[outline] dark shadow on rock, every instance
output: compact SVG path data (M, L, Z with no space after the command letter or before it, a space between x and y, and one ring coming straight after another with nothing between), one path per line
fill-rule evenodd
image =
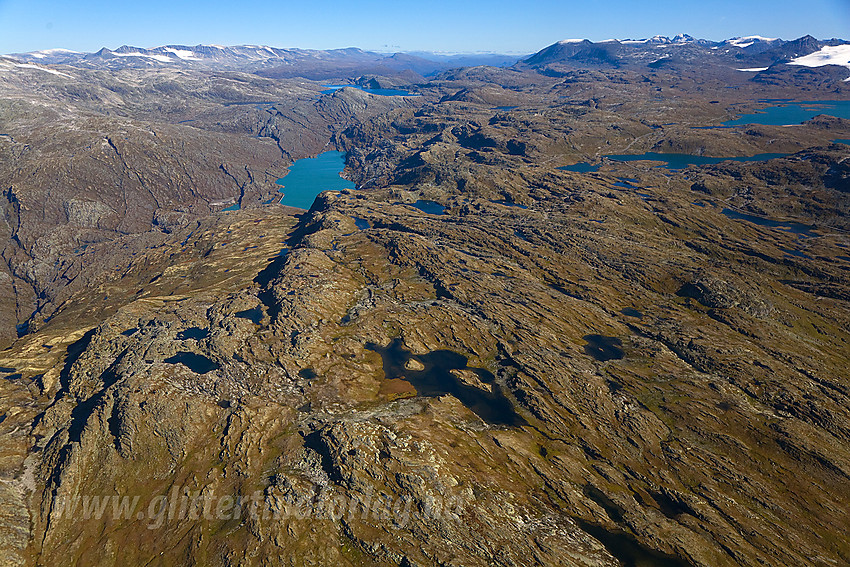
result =
M97 329L93 328L84 334L80 339L68 346L65 363L59 377L60 385L60 392L57 396L61 395L62 392L68 390L71 368L76 361L88 347Z
M107 389L117 382L119 377L116 366L119 359L103 373L100 377L103 383L103 388L98 392L84 401L78 403L73 409L71 413L71 422L68 429L70 442L80 442L81 438L81 434L91 415L102 401L106 394Z
M260 300L264 305L269 316L273 322L276 318L280 311L280 307L276 302L270 286L272 281L280 274L286 262L289 252L289 248L284 248L276 257L272 258L269 264L252 280L263 288L257 295Z
M302 434L304 441L304 446L318 454L320 458L321 466L331 481L338 482L342 482L343 479L338 469L334 465L334 461L329 447L318 430L306 435Z
M602 543L609 553L617 559L623 567L641 567L645 566L660 567L694 567L691 563L679 557L662 553L644 546L632 535L623 531L610 531L600 526L579 520L577 522L582 531L586 532Z
M282 249L278 255L270 259L270 263L261 271L258 274L253 281L263 287L267 287L273 279L278 276L284 265L288 256L289 249Z

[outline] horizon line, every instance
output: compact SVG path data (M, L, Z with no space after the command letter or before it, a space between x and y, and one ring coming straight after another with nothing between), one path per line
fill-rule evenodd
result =
M195 44L183 43L167 43L149 47L126 44L113 48L102 46L98 49L93 51L83 51L70 49L62 47L55 47L25 51L6 52L2 55L9 55L39 53L58 51L75 54L93 54L104 49L112 51L126 47L149 50L170 47L205 47L228 48L240 47L255 48L266 48L286 50L317 51L340 51L352 49L381 54L413 54L422 53L445 56L482 55L530 55L561 42L578 42L587 41L593 43L603 43L650 40L656 38L672 39L678 36L688 36L697 41L707 41L715 43L738 39L761 38L776 41L792 41L809 36L814 37L819 41L841 41L850 43L846 39L838 37L820 38L806 34L790 40L779 37L772 38L756 34L730 37L719 40L708 38L692 36L684 32L670 36L659 34L643 37L608 38L597 40L586 38L567 38L554 41L534 50L512 50L508 51L488 50L460 51L429 49L401 49L397 50L381 48L367 48L356 46L325 48L309 48L292 46L286 47L263 44L233 44L199 43Z

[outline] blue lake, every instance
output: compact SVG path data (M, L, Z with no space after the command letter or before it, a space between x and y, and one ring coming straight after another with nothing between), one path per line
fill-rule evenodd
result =
M408 205L428 214L437 215L445 215L445 207L437 202L429 200L419 200L414 203Z
M321 154L314 158L308 158L297 160L289 169L289 173L284 177L277 180L277 184L282 185L280 192L284 194L279 204L305 209L310 209L317 195L323 191L328 190L354 189L356 184L339 176L345 166L345 152L329 151Z
M492 373L482 368L469 367L467 356L448 350L437 350L421 355L416 355L405 349L401 339L394 339L386 348L371 342L366 344L366 349L379 353L382 359L386 380L402 379L411 384L419 395L425 397L435 397L450 394L485 421L494 425L521 426L528 423L515 410L510 399L505 396ZM453 374L451 370L464 370L475 374L481 382L491 385L489 391L476 387L470 386ZM410 370L409 361L417 361L422 370Z
M693 165L707 165L720 163L725 161L748 162L766 161L767 160L786 156L788 154L772 153L761 154L744 157L725 157L719 158L684 154L648 152L640 155L628 155L614 154L602 156L609 159L622 162L643 161L654 161L665 162L661 167L672 170L677 170ZM587 162L580 162L574 165L559 167L558 169L572 172L585 173L598 171L602 164L592 165Z
M558 169L566 171L574 172L579 173L585 173L594 172L598 171L602 164L596 165L592 165L587 162L580 162L573 165L559 167Z
M355 85L323 85L327 89L320 92L324 94L328 94L345 87L355 88L371 94L385 96L419 96L417 95L413 95L408 91L397 89L371 89Z
M719 158L685 154L647 152L641 155L607 155L606 157L613 160L625 162L647 160L665 162L664 168L673 170L680 169L693 165L707 165L720 163L724 161L749 162L765 161L771 159L782 157L788 154L772 153L758 154L753 156L743 157L723 157Z
M809 238L821 236L814 231L814 227L806 224L790 221L779 221L754 215L743 213L726 208L720 212L729 219L747 221L763 227L772 228L797 235L798 237Z
M823 114L841 118L850 119L850 101L811 101L795 103L784 103L769 107L751 114L744 114L737 119L724 122L723 126L732 126L748 124L775 125L783 125L800 124L818 115Z

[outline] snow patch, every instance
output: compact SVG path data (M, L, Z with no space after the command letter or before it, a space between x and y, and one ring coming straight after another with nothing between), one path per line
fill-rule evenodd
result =
M42 71L56 75L70 78L74 78L72 76L65 73L60 72L56 70L47 68L32 64L15 64L15 67L20 68L34 69Z
M177 57L181 59L186 60L196 61L201 60L194 52L188 50L176 49L167 47L163 49L168 52L173 53Z
M580 43L586 40L582 39L566 39L558 42L559 44L563 44Z
M760 42L770 43L773 42L778 41L778 38L771 38L755 35L750 35L752 36L738 37L728 39L723 42L723 45L737 47L743 49Z
M54 49L49 49L37 51L29 53L29 55L35 58L40 59L45 58L48 56L58 54L76 54L80 52L71 50L59 48L52 48Z
M122 53L110 52L111 54L118 57L141 57L153 59L165 63L169 63L173 62L173 59L165 55L157 54L146 54L138 52Z
M764 67L762 68L746 68L736 69L737 71L746 72L760 72L765 71L769 69L769 67Z
M845 44L841 45L824 47L819 51L791 60L788 64L810 67L819 67L829 65L837 65L846 67L850 70L850 44Z
M780 38L769 38L756 35L741 37L735 38L728 40L728 43L735 46L743 48L747 47L759 41L762 42L771 42L776 41Z

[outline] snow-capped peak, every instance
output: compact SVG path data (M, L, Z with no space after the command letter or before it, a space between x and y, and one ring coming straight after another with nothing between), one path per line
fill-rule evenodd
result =
M696 41L692 36L685 34L679 34L672 39L666 36L656 35L650 38L638 39L630 39L618 40L624 44L653 44L666 45L674 43L682 44Z
M42 59L52 55L65 54L76 54L80 52L59 48L52 48L54 49L49 49L32 52L29 54L33 57L38 59Z
M778 38L769 38L757 35L751 35L753 36L749 36L738 38L736 39L745 40L754 40L758 41L769 42L777 41L780 39Z
M778 41L778 38L768 38L756 35L751 36L739 37L729 39L723 43L740 48L745 48L759 42L768 43Z

